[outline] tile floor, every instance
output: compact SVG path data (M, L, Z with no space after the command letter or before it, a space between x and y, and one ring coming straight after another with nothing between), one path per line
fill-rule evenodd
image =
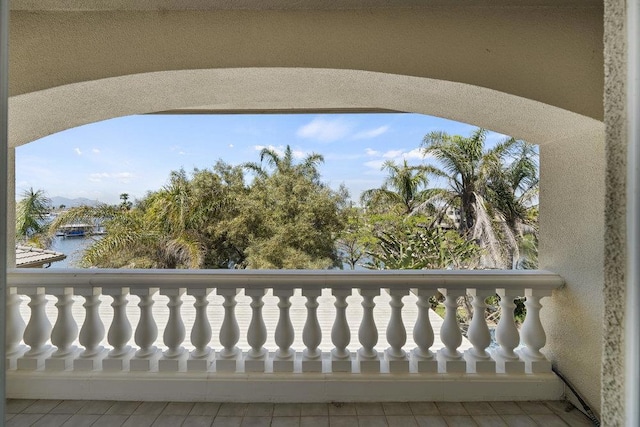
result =
M474 426L486 427L501 426L525 427L593 426L589 419L569 403L558 401L534 402L462 402L360 403L277 404L265 403L191 403L173 402L75 401L8 399L6 409L6 425L15 427L30 426L43 426L113 427L122 426L143 427L148 426L181 427L259 427L263 426L280 427L371 427L386 426L390 427L433 426L451 427Z

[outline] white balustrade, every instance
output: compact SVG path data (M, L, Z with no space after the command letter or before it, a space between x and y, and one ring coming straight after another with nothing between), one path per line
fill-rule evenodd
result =
M524 373L524 363L514 351L521 341L514 317L515 307L514 299L521 295L518 291L502 288L498 288L497 293L500 298L499 304L501 309L500 319L496 331L496 340L500 346L493 356L496 361L496 370L500 373Z
M20 307L22 300L17 293L17 289L14 287L7 289L7 293L6 308L7 312L6 317L6 328L5 347L6 365L7 369L17 369L17 358L21 356L24 352L26 347L20 343L22 343L23 336L26 325L20 313Z
M410 291L403 289L390 289L389 292L391 299L390 303L391 309L391 314L386 332L387 340L390 346L385 352L385 358L389 366L389 371L393 373L398 372L409 372L409 361L406 353L402 348L406 343L407 334L402 317L402 309L404 305L402 301L402 297L408 295Z
M113 318L107 334L107 339L112 348L102 362L102 366L103 370L112 371L127 371L130 367L130 360L133 355L134 350L128 344L132 336L132 327L126 313L126 307L128 303L127 296L129 293L129 288L125 287L117 287L103 289L104 294L112 297Z
M439 371L443 373L462 373L466 371L466 363L462 355L458 350L462 342L462 335L457 318L457 307L458 309L457 299L465 294L465 289L450 289L440 288L439 291L445 298L445 317L440 333L441 339L445 347L440 350L437 355Z
M17 369L34 370L41 369L44 365L44 361L48 356L52 349L46 344L51 332L51 323L46 315L45 308L47 301L44 287L38 287L19 291L30 298L28 305L31 313L30 318L24 331L23 341L30 348L23 356L18 359L17 364Z
M82 287L75 290L76 294L82 296L85 300L83 306L85 309L85 318L79 334L79 342L84 348L77 359L74 360L74 370L96 370L100 369L102 361L106 354L104 347L100 344L105 336L105 328L100 318L99 307L101 303L100 298L103 290L99 287Z
M160 294L170 297L167 306L169 309L169 317L166 326L164 330L163 339L166 349L163 353L163 357L159 361L159 371L182 371L186 370L186 361L188 354L182 344L185 338L186 332L180 309L183 303L181 299L186 290L182 288L172 289L161 289Z
M547 296L551 296L551 290L542 290L526 289L525 294L526 298L525 305L527 312L525 320L522 326L521 335L522 341L526 346L518 353L525 362L525 369L527 373L546 373L551 372L551 364L540 350L546 343L546 336L540 318L540 311L542 307L540 303L541 298Z
M76 348L73 344L78 335L78 326L72 314L73 296L73 289L66 287L57 287L48 289L47 290L49 294L54 295L57 299L56 308L57 306L57 318L54 326L51 332L51 343L56 346L56 350L51 357L45 360L45 368L48 370L54 370L61 371L70 369L76 356Z
M416 375L479 373L524 374L550 373L550 364L542 352L547 340L540 318L541 300L562 283L561 279L551 273L441 272L394 272L390 274L370 272L135 272L115 270L66 273L62 272L10 272L7 300L7 368L25 370L91 371L104 373L131 371L143 376L145 372L202 372L208 375L271 372L299 374L309 372L357 375L386 372ZM485 314L487 296L499 294L502 313L496 332L499 350L489 353L490 337ZM328 314L329 307L319 306L323 289L329 289L334 299L330 337L333 348L324 362L321 348L324 323L319 313ZM458 299L467 294L472 297L473 314L465 341L457 319ZM349 297L359 300L362 307L357 344L352 344L347 310ZM439 330L433 330L439 322L430 309L429 299L437 289L444 295L445 315ZM110 296L113 315L106 338L109 347L104 349L105 329L99 311L102 295ZM527 315L520 332L514 318L514 298L526 296ZM239 348L241 329L236 315L237 295L243 290L251 302L242 297L242 331L247 337L248 348ZM131 311L127 316L128 295L138 299L139 318L133 335ZM56 297L57 314L53 330L46 310L47 294ZM85 314L79 334L73 295L83 297ZM276 307L266 295L269 288L277 299L277 324L265 322L265 313L275 313ZM21 295L29 297L29 313L26 328L20 310ZM413 320L414 316L411 351L407 353L407 329L403 317ZM193 305L183 319L181 309L185 292L194 299ZM387 290L389 303L376 308L376 298L381 298L381 289ZM214 331L218 332L221 347L217 353L210 347ZM162 344L158 344L158 311L163 313ZM224 300L210 308L212 290ZM377 323L386 323L386 336L379 338ZM153 307L158 294L168 299L168 303ZM299 288L306 301L303 308L294 294ZM213 325L209 319L208 309L221 315ZM403 298L410 296L417 306L405 305ZM301 337L304 347L296 348L296 336ZM306 321L298 320L301 312L306 314ZM359 316L355 306L351 317ZM250 323L245 324L250 307ZM266 344L270 333L274 341ZM521 339L524 347L516 351ZM389 346L381 353L384 343Z
M207 307L210 303L207 299L208 295L213 291L210 287L203 289L188 289L187 293L195 297L194 307L196 312L196 316L190 336L191 342L195 348L191 353L190 357L187 361L187 369L190 371L208 371L215 356L214 352L209 346L212 336L212 329L207 314Z
M291 347L294 341L295 333L290 315L290 310L291 304L290 299L293 295L293 289L275 289L273 294L279 298L278 309L279 307L279 317L275 332L275 342L278 347L273 362L273 368L274 372L294 372L295 352Z
M467 333L469 341L473 344L473 348L466 351L464 356L467 363L467 371L470 373L495 373L495 363L486 349L491 345L491 338L489 329L487 324L485 312L487 307L486 298L495 294L492 290L485 290L469 289L468 294L473 297L472 303L473 309L473 316Z
M219 354L216 364L217 370L223 372L232 372L237 370L238 362L241 356L241 350L236 346L239 340L240 330L235 314L235 307L237 303L235 299L240 290L235 289L218 289L216 293L224 297L224 316L219 335L220 342L223 347Z
M362 346L357 352L357 356L361 372L380 372L380 359L377 352L374 348L378 341L378 332L373 311L375 306L374 297L381 295L379 289L373 289L371 290L360 290L363 300L362 302L363 312L362 320L359 328L358 335L359 340Z
M263 347L267 338L267 332L261 309L264 305L263 298L266 293L266 289L253 288L245 289L245 294L251 297L252 301L250 305L252 310L252 315L247 334L247 342L251 347L247 352L245 359L245 371L250 372L264 372L268 355L267 349Z
M130 362L130 371L156 371L158 367L159 350L153 345L156 340L158 333L157 325L153 316L152 309L154 304L153 295L158 292L158 288L151 287L147 288L131 288L131 294L137 296L139 300L138 306L140 310L140 317L133 337L138 348Z
M437 361L434 354L431 349L434 343L434 334L429 315L430 305L429 298L435 294L436 289L414 289L413 291L417 297L416 303L418 310L418 314L413 331L413 338L417 346L412 352L412 359L416 372L429 372L433 373L437 372Z
M305 348L303 352L302 369L303 372L322 372L322 352L318 349L322 340L322 331L317 314L317 310L319 305L317 300L321 295L322 289L303 289L301 294L307 298L305 305L307 312L306 319L303 330L303 341Z
M350 331L346 315L346 309L348 305L346 298L352 294L352 290L338 289L331 291L335 298L335 303L336 313L331 333L331 340L335 347L331 351L332 372L351 372L352 368L351 354L347 349L351 338Z

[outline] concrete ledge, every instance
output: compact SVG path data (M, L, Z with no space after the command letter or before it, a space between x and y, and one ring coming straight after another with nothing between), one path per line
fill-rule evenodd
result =
M232 374L210 373L185 373L131 372L119 373L95 371L84 372L7 371L7 398L52 399L173 401L258 402L305 402L358 401L362 402L409 401L497 401L561 400L564 393L563 383L553 374L504 375L462 374L318 374L238 373Z

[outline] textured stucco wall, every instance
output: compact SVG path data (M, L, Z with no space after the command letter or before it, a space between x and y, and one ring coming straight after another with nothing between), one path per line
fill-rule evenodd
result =
M599 410L603 312L604 160L604 132L600 122L566 111L602 118L602 11L597 8L575 9L544 8L495 10L487 8L421 11L363 11L270 12L232 11L212 14L189 12L84 12L80 13L12 12L12 55L11 145L19 145L53 131L115 116L189 107L219 109L252 108L385 108L433 114L484 126L542 145L541 236L541 266L563 275L568 285L542 303L549 344L545 350L584 395L595 410ZM282 73L268 72L269 67L279 67ZM234 66L244 71L226 75ZM316 75L299 67L315 68ZM213 68L221 72L202 76Z
M8 198L7 203L7 217L6 221L7 231L7 267L11 268L15 267L15 228L16 220L15 197L15 148L9 146L8 151L7 165L8 163L7 180L7 194Z
M547 335L547 346L543 350L584 397L588 404L598 413L600 409L601 391L600 387L603 311L603 268L604 204L604 131L579 134L540 147L541 182L540 199L540 267L559 273L567 282L562 289L555 291L552 298L545 298L541 315Z
M11 36L10 91L12 96L76 82L155 71L261 67L317 68L370 71L467 83L535 100L597 119L602 120L602 9L590 3L582 7L520 6L521 2L490 7L437 7L418 9L389 8L383 9L334 10L104 11L85 12L12 11L11 16Z
M606 159L607 163L606 178L605 242L604 297L606 308L604 323L604 343L602 355L603 364L602 387L602 418L604 426L624 426L624 365L625 273L627 258L626 249L626 157L627 151L626 116L627 112L626 99L626 40L625 29L626 17L624 0L605 0L605 93Z

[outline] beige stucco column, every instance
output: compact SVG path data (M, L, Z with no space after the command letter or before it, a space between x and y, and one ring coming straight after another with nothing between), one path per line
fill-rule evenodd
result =
M603 260L605 164L604 159L604 134L600 132L588 132L580 134L573 134L562 140L550 142L540 147L541 182L540 201L540 268L557 272L567 281L562 290L554 291L553 297L544 299L542 316L547 334L547 353L558 368L583 396L589 405L596 413L600 412L601 388L598 379L601 374L601 361L603 310ZM567 397L572 398L568 390Z
M7 258L7 240L8 221L7 217L8 205L8 158L8 99L9 95L8 84L9 34L9 1L0 0L0 224L4 221L4 231L0 227L0 307L2 308L0 316L0 350L4 353L5 343L6 309L5 311L7 284L7 266L12 265ZM0 359L0 420L5 420L5 359L4 355Z
M625 426L625 378L624 351L627 253L626 201L627 157L627 98L626 94L627 60L626 25L627 21L625 0L605 0L604 64L605 68L605 88L604 95L606 142L606 181L604 299L606 306L604 321L604 339L602 351L602 412L603 426Z
M15 267L15 231L16 215L15 172L15 148L9 147L7 151L7 212L6 216L7 232L7 239L6 243L7 249L7 265L9 269Z

